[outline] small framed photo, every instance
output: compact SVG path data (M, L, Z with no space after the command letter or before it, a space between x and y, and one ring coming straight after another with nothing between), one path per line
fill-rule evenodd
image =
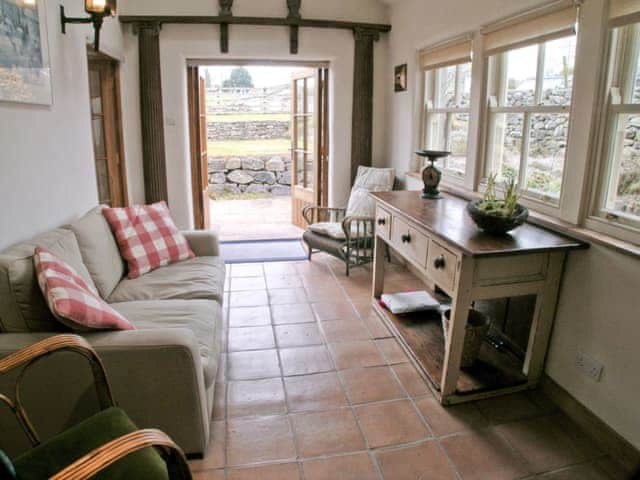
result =
M394 84L394 91L398 92L407 91L407 64L403 64L395 67Z

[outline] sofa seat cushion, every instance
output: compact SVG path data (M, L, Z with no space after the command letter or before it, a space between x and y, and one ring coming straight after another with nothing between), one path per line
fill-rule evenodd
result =
M222 310L219 302L208 300L162 300L158 301L137 301L111 304L111 306L133 324L137 330L151 329L186 328L191 330L198 341L205 383L207 389L215 380L219 361L222 320Z
M135 279L124 278L108 298L108 302L123 302L145 300L195 299L215 300L222 303L225 273L224 261L219 257L196 257L162 267Z

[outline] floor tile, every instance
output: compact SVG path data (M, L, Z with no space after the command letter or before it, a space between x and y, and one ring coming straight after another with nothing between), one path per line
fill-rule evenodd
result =
M304 323L315 322L315 318L313 315L310 305L307 303L297 303L299 304L276 305L271 305L271 313L274 325L283 324Z
M378 347L389 364L405 363L409 361L409 359L400 345L394 338L386 338L384 339L375 340Z
M229 470L227 474L227 480L299 480L300 478L299 467L297 463L288 463L284 464L267 465L255 467Z
M346 296L343 290L339 286L335 285L334 281L332 277L325 277L319 282L315 277L311 282L303 276L302 279L306 293L307 298L312 302L330 302L339 300L342 301L346 301Z
M338 320L330 320L321 322L321 327L327 342L331 343L338 342L358 340L366 340L371 339L371 335L365 325L361 320L348 321Z
M486 418L493 424L499 424L529 418L533 416L539 415L543 412L522 392L520 393L500 396L477 402L477 406Z
M267 288L271 290L272 289L289 288L301 288L303 285L302 281L298 275L277 275L275 276L267 276L266 279Z
M252 307L230 308L229 313L229 323L230 327L239 327L252 326L269 325L271 322L269 307L264 306L262 307Z
M349 302L336 300L318 303L312 303L312 308L317 318L322 321L329 320L341 320L357 318L357 313L353 307Z
M297 275L298 273L296 268L296 264L287 262L268 262L263 265L266 276L283 275Z
M372 335L376 339L393 337L392 335L381 319L380 319L376 313L370 313L372 314L363 317L364 321Z
M303 466L305 480L335 480L339 478L341 480L378 480L377 473L370 457L367 453L358 453L360 454L332 457L323 459L304 461Z
M406 400L395 401L363 405L356 407L356 414L368 444L369 448L375 448L412 442L427 438L430 434L423 424L411 402Z
M227 413L229 418L252 415L269 415L282 414L286 412L285 396L281 378L276 378L246 381L233 381L228 383L228 396Z
M251 326L253 327L229 328L228 347L229 352L249 350L262 350L275 348L275 343L272 326Z
M467 403L458 405L446 406L442 406L436 398L430 396L418 399L415 402L418 409L422 414L435 436L442 436L467 430L483 428L488 426L488 422L478 409L475 403Z
M223 469L216 470L210 470L195 472L192 473L193 480L225 480L225 473Z
M251 264L234 264L230 266L231 277L261 277L264 273L263 269L263 265L259 263L253 263Z
M210 439L206 450L202 459L189 461L189 463L191 470L196 471L215 469L224 467L225 463L225 423L222 421L215 421L211 423L210 435Z
M385 361L373 341L353 341L349 342L335 343L328 345L337 368L341 369L361 367L367 367L380 365L384 365Z
M284 289L279 289L267 290L270 305L284 305L302 303L308 302L304 288L286 288Z
M444 438L440 440L448 456L452 460L463 480L511 480L530 473L521 459L516 455L508 444L495 432L488 430L465 433Z
M214 390L214 403L212 415L212 420L222 420L225 418L226 396L227 385L226 381L221 383L215 383Z
M277 343L279 348L296 347L323 344L323 338L316 323L300 323L302 324L278 325L274 327Z
M231 292L229 302L230 307L244 307L265 306L269 303L266 290L257 290L253 291L249 291Z
M313 346L307 347L281 349L280 354L284 376L311 374L333 370L333 366L329 355L325 346Z
M457 476L435 441L428 441L419 444L397 449L380 451L375 454L385 480L454 480ZM486 477L487 480L492 477Z
M336 372L329 372L316 374L291 377L285 377L284 381L287 394L287 400L290 411L294 412L326 410L347 406L348 402L337 374Z
M269 461L284 460L292 460L296 458L296 454L289 422L285 416L277 417L264 417L245 419L230 419L227 424L227 465L239 465Z
M340 375L344 382L347 393L352 403L356 404L368 402L372 402L402 398L406 395L388 366L381 366L380 367L360 368L340 371Z
M542 417L514 422L497 426L495 429L524 458L532 472L538 473L581 462L586 459L579 447L560 426L554 421L553 417Z
M230 285L230 291L233 292L246 291L263 290L267 287L265 281L263 277L240 277L236 278L232 278Z
M550 473L536 477L542 480L600 480L623 479L628 477L624 477L610 476L599 468L595 463L586 463L574 466L566 467Z
M280 376L280 369L276 350L261 350L257 351L237 352L228 353L228 376L230 380L247 380L274 377Z
M364 449L365 445L351 409L343 409L317 413L307 413L292 415L291 417L298 447L301 456L307 458L338 453L345 453L357 451Z
M431 392L426 382L411 363L406 363L402 364L394 365L390 368L394 370L402 385L410 396L415 397L427 395L431 395Z

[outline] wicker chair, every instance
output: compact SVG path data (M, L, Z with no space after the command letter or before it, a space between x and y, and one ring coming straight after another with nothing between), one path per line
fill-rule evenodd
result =
M0 360L0 375L8 374L13 371L18 372L13 399L0 393L0 403L5 403L15 415L33 448L10 461L0 450L0 478L23 480L40 479L70 480L93 479L169 479L188 480L192 478L184 454L165 433L154 429L138 430L122 410L116 407L102 363L94 350L84 338L75 335L65 334L51 337L23 349ZM57 352L73 352L87 359L91 368L101 411L50 439L41 441L21 403L20 394L20 384L26 373L36 363Z
M360 166L351 193L348 206L344 208L338 208L314 206L307 206L303 208L302 215L308 226L303 235L303 241L307 244L309 261L314 252L321 251L329 254L345 262L346 275L349 276L351 268L365 265L372 262L374 246L375 218L375 201L369 196L370 192L392 190L395 182L395 174L393 169L365 167Z

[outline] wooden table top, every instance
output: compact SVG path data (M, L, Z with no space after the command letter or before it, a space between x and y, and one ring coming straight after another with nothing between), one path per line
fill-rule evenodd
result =
M408 218L434 235L454 245L467 254L473 256L492 256L512 254L522 254L558 250L588 248L588 243L527 223L517 228L505 236L495 236L487 234L478 228L466 211L468 201L446 193L442 193L443 199L421 199L421 193L417 191L394 191L392 192L377 192L370 194L386 208L399 213Z

